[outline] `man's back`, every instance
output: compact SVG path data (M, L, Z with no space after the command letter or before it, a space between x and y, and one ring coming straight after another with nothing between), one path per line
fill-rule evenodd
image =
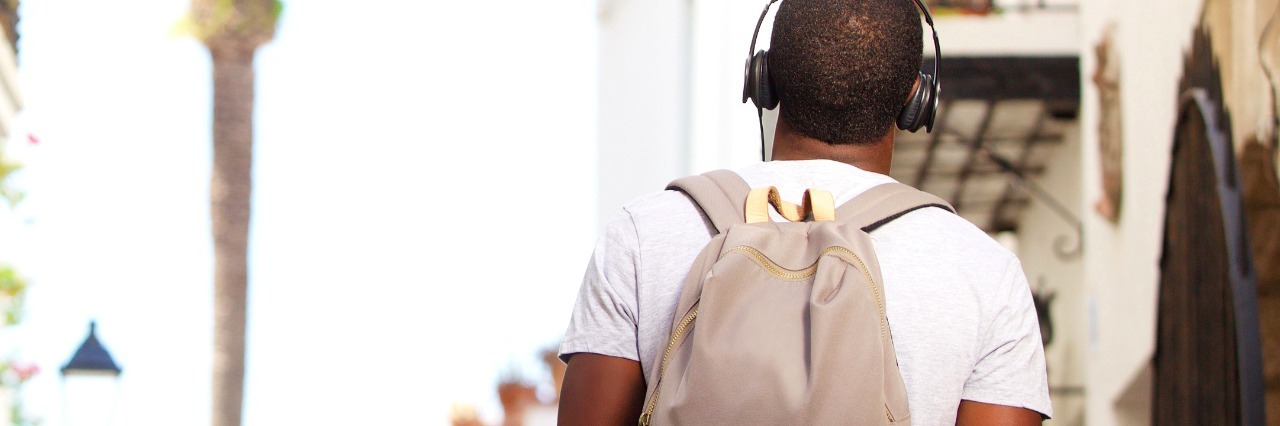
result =
M941 209L923 209L908 214L871 233L883 275L889 321L902 374L907 387L914 425L954 424L960 399L1036 410L1045 415L1050 413L1044 363L1037 322L1026 281L1017 259L968 222ZM655 360L666 338L682 284L694 258L710 238L710 225L686 196L672 190L637 199L608 225L587 272L561 353L589 352L639 361L647 381L655 379ZM784 199L796 201L805 188L832 190L839 203L891 178L833 161L814 160L761 163L738 171L751 186L777 185Z

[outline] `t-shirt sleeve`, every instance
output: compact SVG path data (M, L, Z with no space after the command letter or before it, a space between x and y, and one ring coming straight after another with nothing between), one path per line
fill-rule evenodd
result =
M1053 416L1048 392L1047 373L1037 315L1025 275L1017 258L1012 258L993 296L1000 302L995 303L987 322L985 338L981 340L976 365L964 387L962 398L976 402L1026 408L1036 411L1047 417Z
M639 258L636 228L630 215L624 211L616 216L607 224L603 233L597 242L584 276L570 322L560 347L559 357L567 362L569 355L585 352L624 358L638 361L636 283Z

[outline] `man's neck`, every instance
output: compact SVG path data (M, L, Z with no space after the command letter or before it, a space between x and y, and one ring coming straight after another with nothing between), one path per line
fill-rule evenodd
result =
M894 134L891 130L878 140L868 144L831 144L797 133L783 120L779 120L775 131L772 160L796 160L827 159L849 164L864 170L889 175L892 157Z

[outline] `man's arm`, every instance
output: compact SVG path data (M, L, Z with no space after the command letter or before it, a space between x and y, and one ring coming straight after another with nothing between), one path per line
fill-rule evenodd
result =
M1041 414L1033 410L1017 407L983 403L963 399L959 405L956 422L956 426L973 426L977 425L988 426L1028 426L1039 425L1043 422Z
M640 363L627 359L590 353L578 353L570 356L562 387L558 412L558 424L562 426L583 425L635 425L641 413L646 388Z
M957 414L957 425L1039 425L1043 419L1052 415L1052 407L1048 393L1047 373L1038 319L1025 275L1017 258L1010 258L999 284L988 291L990 304L984 317L986 324L977 362L965 384Z

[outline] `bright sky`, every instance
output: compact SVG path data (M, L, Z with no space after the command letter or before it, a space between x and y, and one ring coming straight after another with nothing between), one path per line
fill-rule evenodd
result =
M543 374L536 352L557 342L566 322L595 233L596 24L594 0L450 2L288 0L276 40L259 52L254 215L251 239L250 318L245 424L445 424L452 403L475 403L490 419L499 413L494 388L500 373L518 367L534 378ZM90 318L97 318L100 338L123 367L117 425L207 425L209 411L212 314L212 255L208 224L211 88L208 55L196 41L169 34L189 4L187 0L88 1L24 1L21 9L20 72L25 106L8 146L27 166L17 183L29 196L16 212L0 212L0 260L15 264L32 282L23 326L0 333L0 350L39 364L43 372L23 389L27 412L53 426L61 426L64 408L58 370L83 338Z

